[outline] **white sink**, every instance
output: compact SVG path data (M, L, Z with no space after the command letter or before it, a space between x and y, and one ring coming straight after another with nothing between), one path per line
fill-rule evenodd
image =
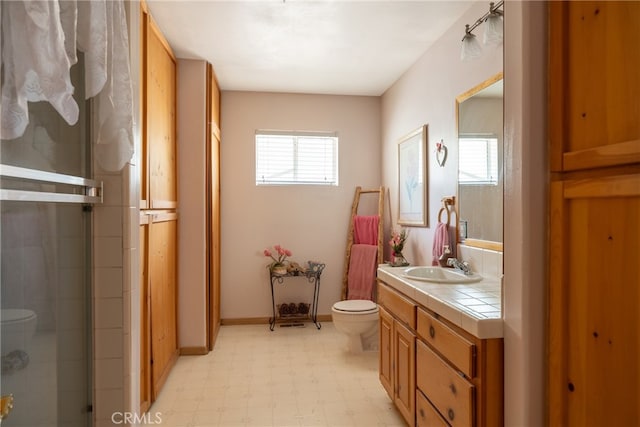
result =
M403 273L403 277L415 280L437 283L448 283L453 284L474 283L482 280L482 278L479 274L473 273L466 275L459 270L448 268L425 266L408 267Z

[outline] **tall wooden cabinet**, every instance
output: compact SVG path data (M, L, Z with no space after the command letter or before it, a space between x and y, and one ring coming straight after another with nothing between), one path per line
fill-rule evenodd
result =
M220 308L221 248L221 220L220 176L221 154L221 98L219 86L212 66L208 64L209 97L209 121L210 149L207 157L208 161L207 173L209 186L207 191L209 212L208 240L210 268L209 291L209 335L208 340L210 349L212 349L221 324Z
M640 50L637 43L640 30L640 2L550 2L550 66L549 143L551 180L550 195L549 279L548 366L548 424L565 426L602 425L640 425L640 272L637 265L640 258L640 77Z
M179 271L180 293L179 309L180 327L180 346L182 354L205 354L213 347L220 323L220 187L219 183L220 153L220 94L212 65L203 60L178 59L178 146L179 202L181 211L179 245Z
M148 13L146 6L143 1L141 5L142 63L142 131L141 187L140 256L141 284L141 340L140 381L141 385L140 406L143 411L155 400L178 356L177 325L177 214L176 131L176 61L170 47Z

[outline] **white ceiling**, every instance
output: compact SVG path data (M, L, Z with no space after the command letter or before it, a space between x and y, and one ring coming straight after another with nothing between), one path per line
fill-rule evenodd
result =
M266 0L256 1L234 0L221 1L207 0L148 0L149 9L178 58L199 58L212 62L222 90L233 90L380 96L472 5L474 1L396 1L328 0L322 1L300 0ZM464 28L460 28L460 38L464 33Z

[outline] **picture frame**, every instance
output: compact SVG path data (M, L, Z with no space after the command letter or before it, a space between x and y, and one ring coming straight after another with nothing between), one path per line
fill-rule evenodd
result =
M427 159L428 125L426 124L403 137L398 142L398 225L421 227L428 227L428 163Z

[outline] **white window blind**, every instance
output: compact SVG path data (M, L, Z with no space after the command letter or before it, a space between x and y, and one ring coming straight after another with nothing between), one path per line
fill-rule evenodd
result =
M469 185L497 185L499 176L497 142L497 138L493 137L461 137L459 140L459 183Z
M273 131L257 131L255 140L256 152L256 185L275 184L311 184L338 185L338 136L334 133L329 133Z

